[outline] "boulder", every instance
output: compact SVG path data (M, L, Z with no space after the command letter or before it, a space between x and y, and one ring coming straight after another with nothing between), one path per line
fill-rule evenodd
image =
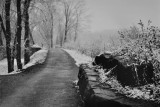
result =
M112 55L107 53L103 53L105 54L102 54L98 56L96 56L94 61L93 64L94 65L98 65L102 67L104 69L110 69L116 66L117 64L118 66L118 60L112 57Z
M151 62L145 62L138 64L134 61L128 61L120 56L114 56L110 54L105 54L107 53L96 56L94 60L93 65L98 65L100 66L107 71L108 71L113 68L113 73L117 78L118 81L124 86L136 86L145 85L151 83L153 83L154 73L153 74L154 70L153 65Z

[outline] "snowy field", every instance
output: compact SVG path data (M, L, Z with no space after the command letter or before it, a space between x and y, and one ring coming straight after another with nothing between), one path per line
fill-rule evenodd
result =
M78 66L83 63L91 63L92 62L92 58L83 54L82 54L79 52L74 50L64 49L62 50L66 51L69 55L70 53L70 55L76 62L77 67Z
M28 64L24 65L24 59L21 59L22 62L24 66L23 65L23 69L25 69L36 64L40 64L44 62L47 56L48 50L44 48L42 48L42 49L34 53L30 58L30 62ZM0 75L8 75L20 73L20 72L22 72L17 69L16 58L14 61L14 65L15 63L14 67L14 71L10 73L8 73L7 66L7 59L4 59L0 61Z

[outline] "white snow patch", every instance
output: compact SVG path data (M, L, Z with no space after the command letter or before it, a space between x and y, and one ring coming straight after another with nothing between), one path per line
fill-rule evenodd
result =
M35 44L30 47L35 48L40 48L42 47L37 44Z
M24 65L23 69L25 69L31 66L38 64L42 64L45 60L47 56L48 50L46 49L42 49L38 51L33 54L30 58L30 62L28 64Z
M92 58L86 55L82 54L79 52L75 50L63 49L65 51L69 54L70 54L70 55L76 62L77 67L78 66L83 63L91 63L92 62Z
M24 68L22 69L25 69L32 66L36 64L40 64L44 62L47 56L48 50L44 48L42 48L42 49L34 53L30 58L30 62L22 67ZM15 60L14 65L15 63L14 68L16 70L12 71L14 72L8 73L7 59L4 59L0 61L0 75L7 75L16 74L21 72L23 71L18 70L17 67L16 59L15 58L14 62ZM24 59L21 59L21 60L24 65Z
M16 59L14 59L14 69L16 70L10 73L9 74L7 69L8 69L7 63L7 59L6 58L0 61L0 75L7 75L19 73L20 72L16 72L18 71L17 66ZM24 59L21 59L21 62L24 63Z

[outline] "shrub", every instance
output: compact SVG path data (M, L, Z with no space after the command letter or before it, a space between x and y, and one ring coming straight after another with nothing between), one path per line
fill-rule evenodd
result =
M160 44L160 29L158 27L152 26L151 25L151 21L148 21L148 23L146 27L143 22L140 19L140 22L138 23L140 26L140 28L134 26L127 30L124 30L119 32L121 40L121 43L123 47L124 50L125 48L125 52L123 54L127 57L132 60L134 60L138 63L140 63L144 61L147 62L152 62L152 63L154 66L155 72L154 70L155 76L155 80L158 80L160 72L159 66L160 56L159 58L160 54L157 52L159 52Z

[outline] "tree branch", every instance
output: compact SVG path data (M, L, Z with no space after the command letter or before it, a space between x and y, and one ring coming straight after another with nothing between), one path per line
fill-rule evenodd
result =
M1 14L0 15L0 24L2 28L3 32L6 38L6 30L4 26L4 25Z

